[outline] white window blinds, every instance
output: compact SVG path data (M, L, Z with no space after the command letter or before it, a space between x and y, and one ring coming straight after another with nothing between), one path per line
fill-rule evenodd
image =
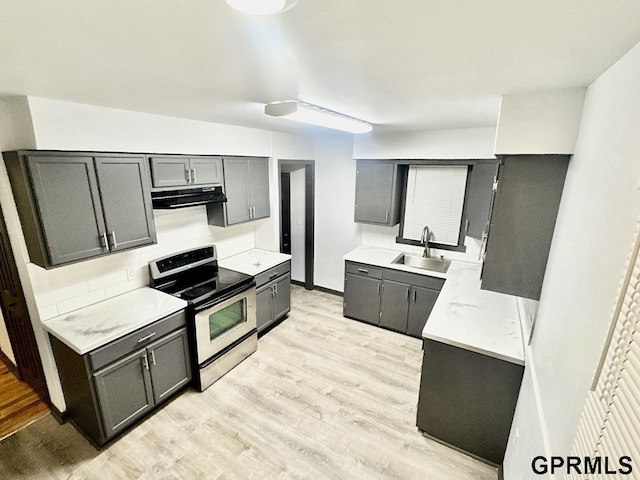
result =
M452 245L458 245L463 210L468 166L410 166L408 175L404 224L402 237L406 239L420 240L423 229L427 225L431 232L431 242Z
M594 381L593 391L590 392L585 403L571 454L582 457L610 457L616 464L621 456L628 456L633 459L634 473L630 478L635 478L640 458L640 254L640 222L638 224L635 242L630 254L626 273L623 279L615 309L610 333ZM585 477L591 479L609 479L612 475L596 474ZM569 478L574 479L582 479L586 476L573 473Z

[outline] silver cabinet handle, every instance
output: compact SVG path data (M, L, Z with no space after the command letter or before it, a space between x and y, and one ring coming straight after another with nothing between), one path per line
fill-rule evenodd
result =
M137 342L138 343L142 343L148 340L154 336L155 336L157 332L153 332L151 333L138 339Z
M153 365L156 366L156 362L154 349L150 351L151 360Z
M110 236L111 234L112 244L113 249L117 249L118 246L117 243L115 231L111 231Z
M253 207L249 206L249 216L251 220L253 218L252 213L252 208Z
M389 211L386 211L385 219L385 223L388 223L389 221Z
M468 232L470 220L467 217L465 224L465 232Z
M110 250L107 234L106 232L103 232L101 236L101 239L102 247L107 250Z
M255 219L255 206L253 206L251 207L251 211L252 213L251 218Z
M147 371L148 369L149 371L149 365L148 360L146 354L141 358L143 359L143 363Z
M413 293L413 300L415 304L417 300L417 290L414 290Z
M272 285L271 289L272 297L276 296L275 295L275 285Z
M379 282L377 285L377 295L380 296L381 290L381 285Z
M410 290L411 289L407 288L406 293L406 300L409 301L410 295Z
M278 277L278 273L276 271L275 273L271 273L269 276L269 279L272 279L276 277L277 275Z
M192 175L192 182L195 183L197 182L196 175L196 169L194 168L191 169Z
M370 272L366 269L362 268L358 268L358 272L363 273L369 274L368 273Z
M274 286L275 288L275 292L276 296L278 294L278 290L277 286L279 285L275 284Z
M185 174L187 183L190 184L192 183L191 178L191 169L185 169Z
M484 260L484 258L486 250L486 246L488 235L487 231L483 231L481 241L479 256L478 260Z

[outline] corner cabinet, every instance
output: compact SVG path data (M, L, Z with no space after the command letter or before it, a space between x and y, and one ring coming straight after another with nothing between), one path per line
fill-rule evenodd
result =
M483 265L481 288L507 294L539 300L544 276L569 161L569 155L509 155L502 157L495 186Z
M49 336L60 376L70 421L97 446L101 446L133 424L190 383L192 376L185 315L183 310L84 355L79 355L54 336Z
M361 223L394 226L400 222L401 198L405 175L396 162L372 160L357 160L356 168L355 223Z
M493 193L493 185L497 175L498 163L495 161L477 161L471 168L469 172L468 187L465 203L465 235L476 239L483 240L488 228L491 202Z
M290 310L290 261L286 261L256 276L257 328L258 333L260 333L285 316Z
M45 269L140 246L157 243L150 196L149 174L144 156L121 154L116 155L104 154L28 151L3 153L25 237L31 261Z
M224 181L224 188L227 201L223 204L211 204L207 206L208 220L210 225L221 226L227 226L263 218L268 218L270 214L269 183L269 166L267 158L255 157L225 157L223 161Z
M344 316L365 322L418 338L422 338L422 331L434 306L444 283L444 279L358 263L346 262L345 272L344 305Z

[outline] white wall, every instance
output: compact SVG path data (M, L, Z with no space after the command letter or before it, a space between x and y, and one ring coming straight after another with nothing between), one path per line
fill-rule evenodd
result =
M305 201L305 184L306 176L304 167L290 172L290 184L291 190L290 194L291 202L291 256L291 278L296 281L305 282L305 222L306 218Z
M381 159L389 158L394 159L475 159L494 158L494 147L496 132L495 128L471 128L467 129L403 131L375 133L354 136L354 158Z
M195 207L172 212L154 211L159 244L51 270L45 270L30 263L3 162L0 174L2 208L11 210L6 223L11 223L22 266L21 276L40 350L53 404L62 411L66 408L49 343L40 323L55 316L149 284L147 265L149 260L179 250L209 243L216 243L221 258L256 247L278 250L279 211L272 208L272 218L226 228L207 226L205 207ZM247 128L229 126L31 97L16 100L20 105L20 111L5 108L5 123L21 132L31 132L30 138L19 137L2 145L3 150L24 148L142 152L253 155L270 157L271 193L272 205L277 205L278 184L275 152L282 157L313 158L315 145L312 139Z
M316 142L315 248L314 284L319 286L342 292L344 288L344 261L342 257L351 250L360 245L361 234L358 224L354 223L356 163L353 159L353 140L351 135L334 134L318 138Z
M569 454L585 398L603 346L640 209L640 144L638 140L640 129L640 43L591 85L587 92L582 119L574 156L570 163L548 262L529 358L535 369L545 430L548 434L550 451L555 455ZM514 472L526 474L531 458L510 450L509 464L515 466ZM527 425L527 416L518 414L514 421L514 428ZM524 390L518 404L532 403L530 396ZM515 474L510 479L526 478Z
M573 154L577 138L586 90L585 88L572 88L568 89L552 90L532 93L506 95L502 97L495 143L495 154Z

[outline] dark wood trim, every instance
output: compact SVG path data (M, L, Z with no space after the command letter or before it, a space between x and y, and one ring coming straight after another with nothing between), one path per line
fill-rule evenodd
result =
M454 445L438 438L427 433L422 430L418 426L418 429L423 436L439 443L457 451L465 454L469 456L486 464L490 465L494 467L500 467L499 465L468 451Z
M51 404L49 406L52 415L61 425L67 422L69 419L68 411L61 412L55 405Z
M7 367L11 373L13 373L16 377L16 378L20 379L20 375L17 367L9 357L1 350L0 351L0 362L4 363Z
M290 282L293 285L299 286L301 287L305 287L305 282L303 282L291 279Z
M500 465L498 468L498 480L504 480L504 476L503 465Z
M315 161L311 160L286 160L278 159L278 178L280 178L283 165L295 165L305 168L305 278L304 287L308 290L312 290L316 288L314 284L315 246ZM279 184L279 198L282 194L280 185ZM280 232L283 228L280 224ZM280 215L280 222L282 219L282 215Z

